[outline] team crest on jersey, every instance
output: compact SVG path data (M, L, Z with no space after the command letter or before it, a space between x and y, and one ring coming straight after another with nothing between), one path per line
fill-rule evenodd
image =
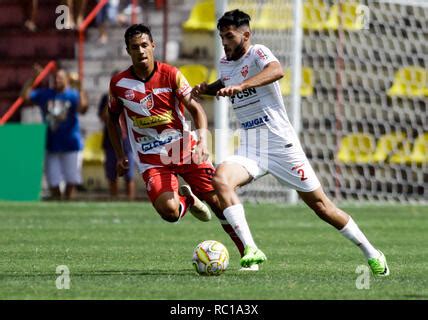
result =
M245 65L241 70L241 75L245 78L247 76L249 67L247 66L249 65Z
M132 90L126 90L124 96L125 94L125 98L128 100L133 100L135 97L134 91Z
M148 109L146 110L151 110L153 108L154 104L153 96L151 92L149 95L148 95L144 98L140 100L140 105L141 103L142 107Z

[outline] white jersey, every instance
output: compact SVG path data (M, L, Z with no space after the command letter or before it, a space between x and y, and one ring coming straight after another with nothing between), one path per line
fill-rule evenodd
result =
M231 103L244 134L241 133L240 145L236 155L225 158L225 162L233 162L245 167L254 180L268 173L276 177L280 182L298 191L309 192L318 189L320 184L301 146L297 136L288 118L280 89L279 80L261 87L247 89L230 97ZM250 47L246 54L237 61L228 61L224 56L220 61L220 79L224 86L238 85L261 72L270 62L279 61L267 47L258 44Z
M260 87L247 89L229 98L242 129L246 130L264 126L266 126L273 135L269 135L271 139L277 136L280 140L298 144L298 140L295 132L288 118L282 97L279 81ZM238 60L234 61L228 61L224 56L220 61L220 79L224 86L238 85L247 79L252 77L261 72L268 63L278 60L267 47L259 44L251 46L245 55Z

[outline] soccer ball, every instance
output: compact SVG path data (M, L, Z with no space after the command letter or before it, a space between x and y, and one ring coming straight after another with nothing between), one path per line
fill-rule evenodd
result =
M217 276L223 273L227 269L229 262L229 254L227 248L221 243L217 241L213 240L207 240L200 243L195 249L193 254L192 263L195 269L200 275L211 276Z

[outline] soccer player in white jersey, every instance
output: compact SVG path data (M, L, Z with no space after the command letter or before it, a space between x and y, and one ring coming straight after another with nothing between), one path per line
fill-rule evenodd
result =
M354 221L348 214L336 207L324 192L301 146L297 136L289 121L282 98L278 81L283 75L283 70L278 60L267 47L259 44L251 44L250 16L239 10L233 10L225 13L219 20L217 25L226 55L220 61L220 79L211 84L201 83L193 88L192 95L196 99L203 94L229 97L237 118L243 130L243 138L237 154L229 157L218 166L212 183L219 197L225 218L233 227L245 246L244 256L240 259L241 265L258 270L258 265L268 259L255 243L246 220L244 209L235 191L237 187L243 186L268 173L272 174L281 183L296 190L303 201L322 219L337 229L340 233L358 246L366 257L374 275L387 276L389 271L384 254L370 243Z

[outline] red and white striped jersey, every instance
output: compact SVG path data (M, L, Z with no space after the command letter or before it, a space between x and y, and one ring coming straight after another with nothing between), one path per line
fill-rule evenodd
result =
M152 167L190 162L191 151L196 142L184 118L184 106L180 99L191 93L191 87L182 74L174 67L165 63L155 62L155 69L148 79L143 80L137 76L132 66L126 70L113 76L110 83L110 91L109 112L117 114L124 112L129 139L141 173Z

